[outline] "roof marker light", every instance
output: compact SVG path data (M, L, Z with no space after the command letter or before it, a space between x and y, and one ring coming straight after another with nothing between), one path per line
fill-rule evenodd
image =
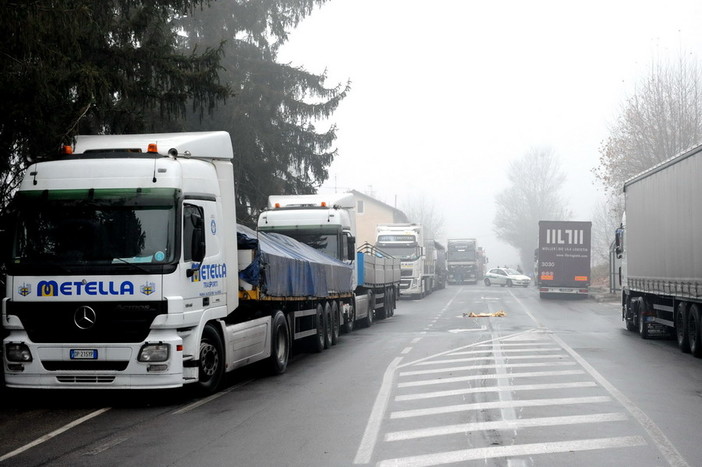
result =
M73 154L73 148L69 145L63 145L61 149L61 153L65 155L69 155Z
M274 207L276 208L280 208L281 207L280 203L276 202L278 203L275 203Z
M322 201L321 204L322 207L327 207L327 203L324 201Z
M147 152L150 153L158 153L157 143L149 143L148 145Z

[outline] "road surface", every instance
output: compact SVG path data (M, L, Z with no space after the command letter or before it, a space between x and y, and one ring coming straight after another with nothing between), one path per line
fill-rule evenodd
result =
M617 302L601 303L594 300L541 300L534 288L487 287L480 284L447 287L420 300L400 300L395 316L342 336L338 345L320 354L296 352L284 376L266 377L255 366L229 375L225 388L210 398L198 399L188 391L98 392L0 390L0 465L127 465L212 466L450 465L541 466L580 465L694 466L702 464L702 444L698 440L699 422L702 418L702 361L678 351L674 340L644 340L623 328ZM469 314L504 314L504 316L470 318Z

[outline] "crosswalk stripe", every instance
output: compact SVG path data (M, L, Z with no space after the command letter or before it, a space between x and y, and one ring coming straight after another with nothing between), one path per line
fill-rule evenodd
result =
M540 417L534 418L469 423L457 424L387 433L385 437L385 441L399 441L477 431L490 430L508 430L533 427L539 427L611 422L628 420L627 414L621 413L603 413L598 414L571 416Z
M448 378L441 378L400 383L396 386L400 388L409 387L414 387L452 383L457 382L463 382L475 380L483 380L505 378L505 374L480 374L476 375L472 375ZM561 371L552 371L532 372L512 373L508 376L511 378L530 377L555 376L577 375L586 373L582 370L563 370Z
M537 349L532 348L520 349L504 349L500 352L504 354L511 353L538 352L545 352L562 351L562 349L558 347L544 347ZM449 356L475 355L484 354L493 354L494 350L477 350L452 352L445 355Z
M487 356L450 359L422 362L417 364L417 366L424 366L440 364L462 363L476 361L491 361L496 360L497 357L493 355L485 355ZM502 358L507 360L528 359L542 359L565 358L569 358L568 354L563 352L559 353L542 355L525 355L503 356Z
M468 449L432 454L384 460L377 464L380 467L400 466L407 467L418 467L496 458L584 451L642 446L647 444L642 436L626 436L618 437L557 442L551 442L504 446L496 446L481 448Z
M400 372L399 377L429 374L463 371L490 369L524 368L541 367L573 366L577 363L573 361L556 362L539 362L525 363L503 364L481 365L475 365L452 367L448 367L426 370L420 370Z
M484 387L464 388L455 390L437 391L396 396L394 400L398 402L446 397L476 393L504 392L511 391L541 390L560 389L567 389L591 387L597 387L597 383L590 381L582 381L584 382L561 383L543 384L521 385L495 386Z
M593 396L591 397L563 398L555 398L524 400L513 400L463 404L420 409L416 409L392 412L390 418L395 419L460 412L476 410L497 409L523 407L532 407L558 405L569 405L608 402L612 400L609 396Z

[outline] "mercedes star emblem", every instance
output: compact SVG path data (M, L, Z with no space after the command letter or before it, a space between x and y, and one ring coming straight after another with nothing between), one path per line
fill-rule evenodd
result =
M77 327L82 330L86 330L91 328L95 325L97 317L95 310L88 306L82 306L77 308L74 314L74 322Z

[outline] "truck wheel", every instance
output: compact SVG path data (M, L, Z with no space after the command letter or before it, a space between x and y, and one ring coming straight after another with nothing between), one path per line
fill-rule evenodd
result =
M332 320L331 306L327 301L324 306L324 349L327 349L331 347L333 338L333 334L332 327L333 327Z
M340 333L340 314L338 301L334 300L331 305L331 314L332 320L331 324L332 330L332 339L331 341L332 345L336 345L339 339Z
M699 358L702 354L702 338L700 326L700 317L701 319L700 306L697 304L692 304L690 308L688 314L687 327L690 350L691 354Z
M271 333L271 355L269 359L269 364L270 372L275 375L281 374L286 371L289 356L290 344L290 336L287 321L282 311L277 311L272 320Z
M312 351L318 353L324 350L325 337L324 314L324 310L321 304L318 304L316 308L315 321L316 333L313 337L312 344Z
M201 337L199 359L198 386L199 392L203 394L213 394L218 390L223 378L225 364L224 359L223 343L220 334L212 324L206 324Z
M394 311L396 304L396 302L394 294L394 288L392 287L386 290L388 290L389 299L388 304L389 302L389 307L388 312L389 316L394 316Z
M682 302L679 303L675 313L675 327L678 346L681 351L685 353L690 353L690 345L688 329L688 311L686 303Z
M375 317L377 319L384 319L388 317L387 304L387 294L383 293L382 303L382 307L378 310L378 312Z
M489 278L485 278L484 280L484 284L487 286L491 286L491 283Z
M368 300L367 314L362 323L363 327L371 327L373 323L374 319L374 309L375 299L372 292L369 290L367 294Z
M643 314L646 310L646 303L642 297L637 297L632 300L633 311L637 317L639 335L644 339L649 339L649 328L648 324L645 319Z
M351 333L353 330L355 322L355 303L353 303L355 301L352 297L352 302L350 306L349 311L344 324L344 333Z

